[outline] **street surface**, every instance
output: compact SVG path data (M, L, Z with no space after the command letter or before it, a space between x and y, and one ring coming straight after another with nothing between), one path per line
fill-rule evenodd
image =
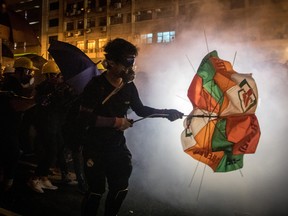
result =
M45 190L45 194L40 194L33 191L27 186L27 181L35 168L35 164L28 158L27 160L23 157L19 165L17 177L15 180L14 185L9 193L1 194L0 207L0 216L61 216L80 216L81 201L83 196L78 190L77 185L69 185L60 183L60 176L55 175L51 176L53 184L59 186L57 191ZM153 199L148 195L140 192L145 189L142 189L137 186L137 181L134 181L132 176L129 193L118 215L121 216L193 216L193 213L170 206L158 200ZM103 214L104 199L102 199L102 204L98 215L102 216Z

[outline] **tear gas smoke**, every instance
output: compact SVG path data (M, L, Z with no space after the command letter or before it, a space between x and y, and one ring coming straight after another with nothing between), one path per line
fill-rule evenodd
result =
M196 70L202 59L207 53L207 47L209 51L217 50L220 58L232 62L237 51L233 69L240 73L252 73L258 87L259 97L259 104L256 113L260 124L261 134L260 141L256 153L244 156L244 166L241 171L243 175L238 171L226 173L213 173L211 169L200 163L197 168L198 162L182 151L180 135L183 130L183 119L171 122L165 119L146 119L137 123L126 132L128 145L133 155L134 170L131 179L131 194L135 193L152 200L176 207L179 211L178 215L222 215L254 215L258 216L287 215L288 188L286 179L288 168L286 160L288 152L287 137L287 108L288 104L286 87L288 79L287 67L278 63L285 60L285 50L277 50L276 54L272 48L261 48L242 41L243 20L235 21L232 27L219 25L219 22L225 18L222 14L212 14L216 6L205 5L205 8L199 8L195 24L191 29L176 35L177 42L150 50L141 49L137 62L138 70L135 82L138 88L143 104L157 108L175 108L188 115L192 110L192 106L187 97L187 90L195 73L187 58L187 56ZM261 11L252 16L264 16L265 12ZM264 32L263 30L252 26L254 31ZM131 112L130 117L134 119L139 118ZM196 169L195 176L190 186L193 173ZM207 46L205 42L204 28L207 39ZM143 208L148 207L143 203Z

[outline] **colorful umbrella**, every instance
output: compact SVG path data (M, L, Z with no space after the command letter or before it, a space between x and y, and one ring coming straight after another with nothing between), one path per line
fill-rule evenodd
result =
M243 167L243 160L244 154L250 154L255 153L260 137L260 127L255 112L257 107L258 95L256 84L251 74L241 74L234 71L230 62L220 59L216 51L213 51L206 55L203 59L192 81L188 90L188 97L193 105L193 109L189 116L185 119L184 124L185 129L181 135L182 144L184 151L195 159L208 165L216 172L226 172L236 170Z

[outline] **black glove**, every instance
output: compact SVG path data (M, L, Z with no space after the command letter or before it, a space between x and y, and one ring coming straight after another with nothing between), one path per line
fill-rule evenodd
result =
M167 118L166 116L164 117L171 121L176 121L174 120L180 119L182 118L184 114L183 113L178 111L179 110L171 109L165 109L161 112L163 112L163 114L167 114Z

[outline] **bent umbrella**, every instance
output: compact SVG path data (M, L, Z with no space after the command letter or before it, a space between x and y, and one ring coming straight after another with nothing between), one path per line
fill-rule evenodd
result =
M185 129L181 135L183 150L193 158L209 166L215 172L227 172L243 168L243 159L245 154L251 154L255 153L260 137L260 127L255 113L258 102L258 93L256 84L251 74L241 74L234 71L230 62L220 59L216 51L213 51L206 55L203 59L192 81L188 90L188 97L193 105L193 109L189 116L185 119L184 124Z

